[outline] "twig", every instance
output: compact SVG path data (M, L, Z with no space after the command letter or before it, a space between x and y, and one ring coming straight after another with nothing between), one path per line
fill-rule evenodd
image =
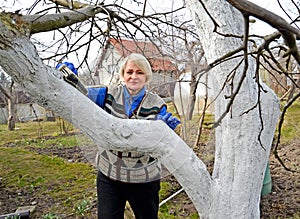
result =
M298 92L291 100L287 102L283 109L281 114L280 119L278 126L278 130L277 141L275 145L274 151L273 153L275 157L280 163L287 171L295 172L296 171L289 169L291 168L286 167L284 163L281 159L278 154L278 148L280 141L282 126L284 121L284 117L288 108L292 105L292 103L296 101L300 96L300 92Z

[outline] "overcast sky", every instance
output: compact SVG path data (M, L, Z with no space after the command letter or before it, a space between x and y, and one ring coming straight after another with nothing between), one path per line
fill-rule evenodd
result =
M260 6L281 16L289 22L291 21L287 18L287 17L282 11L278 4L277 0L248 0ZM10 7L14 5L14 10L24 9L29 7L34 4L35 0L26 0L28 1L20 0L14 1L10 0L6 1L2 1L0 0L0 7L5 10L8 11L12 11L8 9L10 8L3 8L4 5ZM252 23L250 29L250 33L254 33L260 35L264 35L272 33L275 31L270 25L266 24L265 23L258 20L253 25ZM152 7L159 7L159 10L163 10L163 6L166 5L169 7L171 7L172 0L163 1L163 4L158 2L162 2L159 0L152 0L147 2L147 7L151 8ZM279 0L282 5L287 9L287 4L291 4L291 1L285 0ZM132 0L124 0L124 2L128 2L129 5ZM112 1L114 0L106 0L105 3L107 3ZM297 16L298 15L294 14L293 17ZM39 35L43 38L44 35ZM47 37L47 32L46 35Z
M289 22L290 22L279 6L277 0L248 0L260 6L281 16ZM36 0L31 0L23 1L25 0L18 1L1 1L0 6L1 8L4 4L5 5L9 7L13 5L15 5L14 9L16 10L21 9L32 6ZM273 28L268 25L263 23L264 22L257 21L256 24L253 24L251 29L259 32L258 34L267 34L271 33L275 31ZM153 7L158 6L161 10L163 6L163 5L167 5L169 8L171 5L172 0L164 1L162 3L166 3L170 2L170 4L162 4L157 2L161 2L162 1L154 0L150 0L152 1L148 1L148 5L147 6L152 8ZM284 0L279 0L279 1L287 10L287 5L292 3L290 2L292 1ZM124 2L132 3L132 0L125 0ZM105 3L109 2L114 0L106 0ZM294 17L298 16L298 14L295 14Z
M272 12L284 18L285 19L290 23L290 21L286 15L284 13L278 4L277 0L248 0ZM255 32L261 35L264 35L269 34L275 32L275 31L270 25L266 24L265 23L258 20L255 24L252 24L252 28L253 34L255 30ZM285 7L286 11L288 7L288 4L291 4L291 2L287 0L280 0L280 3ZM299 14L292 14L290 13L291 16L295 18Z

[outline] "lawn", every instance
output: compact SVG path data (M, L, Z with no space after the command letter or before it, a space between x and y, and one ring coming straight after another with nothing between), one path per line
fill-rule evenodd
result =
M1 170L0 185L0 210L1 214L13 213L17 207L31 205L37 206L34 212L30 218L58 219L67 218L96 218L96 187L95 182L96 174L96 170L92 163L83 159L84 155L80 152L82 148L83 144L88 144L88 140L84 137L70 124L60 119L54 122L37 122L17 123L15 131L8 131L5 124L0 125L0 166ZM185 193L181 192L173 201L168 202L160 207L159 217L167 219L176 218L187 218L192 219L199 218L191 202L187 197ZM293 107L289 109L284 121L282 132L282 143L287 144L297 138L299 134L300 120L300 104L296 103ZM172 176L168 176L162 180L160 195L160 199L163 200L180 189L180 186ZM196 129L198 123L197 119L188 125L192 130ZM133 218L129 206L127 206L126 215L127 219ZM201 158L209 163L214 158L210 153L209 157ZM207 135L203 135L202 140L207 139Z

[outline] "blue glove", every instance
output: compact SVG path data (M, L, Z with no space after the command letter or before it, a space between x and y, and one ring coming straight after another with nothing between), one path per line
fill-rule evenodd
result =
M156 119L164 121L170 128L174 130L177 126L177 125L181 123L177 118L172 116L172 114L168 112L169 113L167 113L164 115L162 115L158 114L156 118Z
M61 63L57 64L56 69L60 70L63 74L63 78L66 82L70 84L76 88L82 93L85 95L89 94L88 93L88 91L78 77L77 69L75 67L73 63L67 62L63 62L65 63Z
M56 69L57 69L63 65L66 65L74 74L78 76L78 74L77 70L74 65L73 63L68 62L65 62L57 64Z

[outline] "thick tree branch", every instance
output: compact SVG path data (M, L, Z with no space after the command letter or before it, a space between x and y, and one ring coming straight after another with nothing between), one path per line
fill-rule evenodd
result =
M0 22L0 64L5 72L12 76L35 102L44 107L52 110L73 124L81 130L98 145L104 148L122 151L137 151L149 154L160 159L163 165L173 174L189 196L193 202L198 211L208 213L211 200L212 179L205 165L182 139L162 121L153 121L121 119L108 114L72 86L63 81L61 72L47 66L41 60L34 46L30 41L29 37L23 36L16 37L17 31L11 31L12 23L8 27ZM196 181L190 182L191 176L198 176ZM6 36L10 36L10 44L7 43Z
M98 6L88 6L83 8L76 10L53 15L54 14L44 15L30 15L22 16L22 20L30 24L30 33L33 34L41 32L45 32L65 27L69 26L76 23L82 22L94 16L99 13L105 13L105 15L107 11L102 8L104 7Z
M58 5L59 5L72 9L77 9L82 8L88 6L89 6L89 4L85 4L80 2L71 0L72 1L64 0L48 0L50 1Z

